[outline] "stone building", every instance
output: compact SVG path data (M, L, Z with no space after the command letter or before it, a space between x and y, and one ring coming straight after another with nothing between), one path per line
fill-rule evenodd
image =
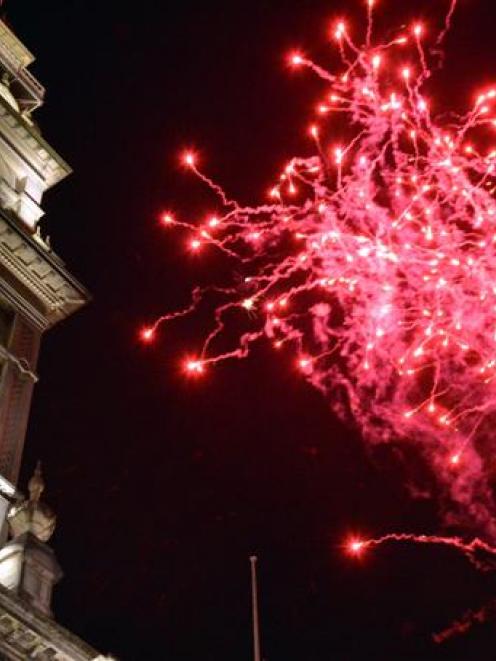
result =
M53 551L47 544L55 527L55 515L41 499L44 484L39 465L28 485L29 497L25 498L16 490L33 388L37 381L36 365L42 334L86 303L88 294L42 237L38 225L43 213L41 205L44 192L71 173L69 166L43 138L31 115L43 102L45 90L29 71L33 56L4 22L0 21L0 660L104 661L103 656L54 621L51 609L52 589L62 574Z

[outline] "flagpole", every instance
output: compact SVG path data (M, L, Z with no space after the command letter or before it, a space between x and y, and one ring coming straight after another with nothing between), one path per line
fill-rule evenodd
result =
M254 661L261 661L260 642L259 620L258 605L257 580L257 570L256 566L257 560L257 556L250 556L251 570L252 601L253 640Z

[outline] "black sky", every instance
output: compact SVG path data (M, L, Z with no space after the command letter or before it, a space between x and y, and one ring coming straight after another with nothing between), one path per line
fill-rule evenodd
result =
M45 227L56 250L93 293L92 305L49 333L44 341L22 476L24 482L38 457L43 460L48 484L46 497L60 516L53 544L66 574L54 597L57 619L96 646L126 661L229 661L250 658L249 553L259 553L264 657L269 661L495 659L496 622L476 626L469 634L439 648L429 635L495 594L496 578L476 574L456 552L401 546L383 547L356 564L338 546L351 530L375 536L394 530L437 532L441 525L434 500L411 500L405 486L413 470L389 448L371 458L364 451L357 433L336 422L323 398L302 382L283 358L260 349L245 363L221 366L201 382L185 382L177 368L178 355L192 349L201 336L201 318L168 329L152 349L137 343L136 329L156 315L184 304L195 281L222 275L222 267L215 255L191 261L178 234L166 234L157 224L157 214L165 207L190 215L204 208L206 198L200 186L177 167L177 152L189 143L198 146L210 170L234 194L246 200L261 197L273 173L288 156L307 149L304 131L320 86L307 75L288 75L282 55L295 45L324 57L329 19L343 13L354 18L360 3L289 0L193 3L144 0L127 4L113 0L12 0L5 5L10 24L38 58L32 70L47 87L46 105L36 114L44 135L75 169L75 174L47 196ZM496 11L492 0L463 0L447 43L448 65L435 94L460 107L496 73L494 26ZM447 2L378 0L386 20L437 19ZM415 478L427 479L417 465Z

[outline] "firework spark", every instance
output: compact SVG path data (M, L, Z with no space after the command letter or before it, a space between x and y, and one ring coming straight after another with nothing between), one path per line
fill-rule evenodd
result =
M165 227L176 226L186 231L189 250L202 252L210 247L234 262L232 282L208 290L195 290L192 304L183 311L166 315L142 331L142 340L151 342L160 324L195 310L199 300L217 295L218 304L213 310L213 326L185 370L199 376L219 360L247 357L253 342L266 340L276 349L286 347L303 376L324 394L338 411L351 413L370 442L414 443L438 478L450 505L449 522L468 523L496 539L493 503L487 464L496 447L491 431L496 421L496 149L490 146L496 125L496 86L476 93L465 114L437 117L432 110L436 100L425 97L422 86L431 74L424 44L431 40L433 54L446 36L457 2L452 0L440 33L418 22L397 32L387 43L374 43L374 1L366 2L367 28L363 46L353 39L349 26L340 20L332 29L332 39L342 63L337 72L329 72L300 52L289 54L289 66L308 69L322 78L323 94L309 132L313 155L288 159L270 188L268 203L244 207L229 198L223 189L202 172L195 151L183 153L181 162L215 193L220 205L216 216L198 224L184 222L167 213L161 218ZM227 326L238 330L239 343L231 347L224 338Z

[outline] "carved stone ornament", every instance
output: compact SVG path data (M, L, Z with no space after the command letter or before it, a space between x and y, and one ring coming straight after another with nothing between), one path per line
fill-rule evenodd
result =
M45 484L42 475L40 462L38 462L35 471L28 484L28 489L30 494L29 499L23 500L18 504L12 506L8 515L8 522L11 535L14 539L25 533L29 532L42 542L47 542L51 537L54 531L56 523L56 516L49 506L39 500L45 488Z

